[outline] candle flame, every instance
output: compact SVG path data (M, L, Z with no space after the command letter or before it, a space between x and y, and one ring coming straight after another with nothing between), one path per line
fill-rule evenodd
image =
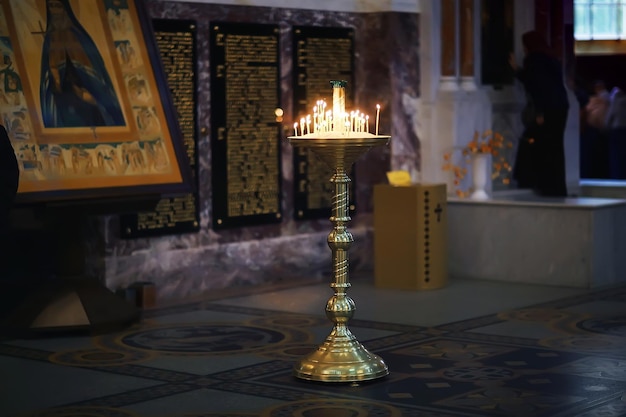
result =
M327 112L327 102L323 99L317 100L313 107L312 118L310 114L300 119L300 126L296 123L294 127L297 136L299 128L302 136L317 135L318 133L321 137L350 136L363 137L362 133L366 133L371 136L369 124L369 116L357 109L351 111L346 109L346 89L347 81L339 80L331 80L330 83L332 87L332 106ZM376 104L376 114L375 135L378 136L379 123L381 104Z

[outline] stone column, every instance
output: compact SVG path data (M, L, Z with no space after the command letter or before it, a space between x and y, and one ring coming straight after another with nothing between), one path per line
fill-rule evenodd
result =
M423 0L421 4L420 25L420 87L421 94L418 111L420 118L418 123L421 150L420 178L422 182L446 183L450 194L454 194L453 179L449 171L443 171L444 154L467 144L472 137L475 130L483 131L491 125L490 105L482 88L462 89L462 77L466 76L473 81L476 70L474 46L477 34L475 30L474 0ZM466 6L466 12L471 12L471 16L467 16L464 25L467 34L463 34L460 24L462 5Z
M475 75L475 58L474 39L475 35L474 20L475 7L474 6L474 0L460 0L458 16L459 16L459 24L460 40L459 45L460 67L460 79L462 89L469 90L476 90Z
M459 60L458 39L459 35L458 28L458 0L441 0L440 30L441 52L441 68L440 89L448 91L453 91L458 89L459 73Z
M475 0L441 0L441 70L440 89L444 91L454 91L461 89L472 91L476 89L475 76L475 16Z

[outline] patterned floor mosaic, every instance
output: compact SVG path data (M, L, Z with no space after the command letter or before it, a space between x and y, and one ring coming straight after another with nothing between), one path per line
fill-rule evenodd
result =
M325 317L224 304L208 301L147 311L141 322L121 332L91 337L83 336L1 341L0 346L0 368L4 377L0 387L0 417L9 417L328 417L452 417L496 416L501 417L611 417L626 416L626 287L597 291L522 308L431 327L352 319L350 327L368 349L383 357L391 372L387 377L363 383L323 383L300 380L292 376L293 364L325 338L331 326Z

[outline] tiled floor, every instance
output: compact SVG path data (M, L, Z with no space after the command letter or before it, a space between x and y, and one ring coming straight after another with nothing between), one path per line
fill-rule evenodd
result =
M128 417L139 416L172 417L264 416L271 417L336 417L555 416L626 416L626 286L594 291L476 281L451 281L445 289L424 292L376 289L369 279L355 279L348 293L356 302L356 312L348 327L369 350L381 356L390 369L388 376L364 383L324 383L301 380L292 376L293 365L327 337L332 327L323 310L332 292L326 283L278 289L242 289L241 294L215 295L210 299L147 311L141 322L122 332L90 337L84 335L26 340L6 340L0 343L0 417Z

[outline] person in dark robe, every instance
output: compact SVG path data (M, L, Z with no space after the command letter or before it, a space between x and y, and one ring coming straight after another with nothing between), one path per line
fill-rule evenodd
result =
M607 117L611 100L611 96L604 81L600 80L596 80L593 84L593 93L590 97L589 101L585 108L586 138L591 144L588 155L582 156L591 160L591 174L587 177L581 178L593 178L606 179L611 178L610 161L609 133L607 123Z
M626 164L622 161L626 160L626 93L618 87L614 87L610 96L610 105L607 113L606 124L608 139L608 150L610 177L611 179L626 180Z
M525 131L520 145L515 163L514 176L520 188L532 188L537 195L555 197L567 197L565 162L564 136L569 106L561 64L551 53L543 36L538 31L529 31L522 36L525 55L522 67L517 65L512 54L510 62L516 77L523 85L527 95L527 105L523 115Z

